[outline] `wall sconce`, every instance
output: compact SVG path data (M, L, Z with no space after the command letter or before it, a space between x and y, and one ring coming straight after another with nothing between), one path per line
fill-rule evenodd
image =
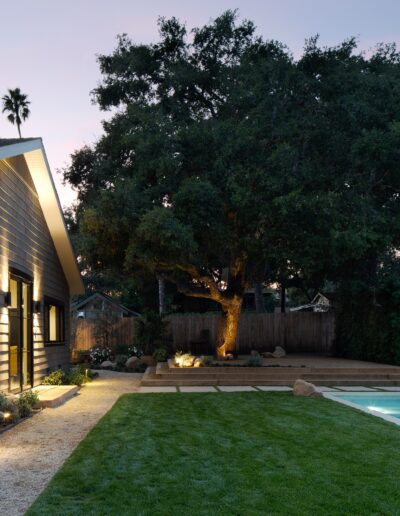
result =
M9 292L4 292L0 293L0 307L9 307L11 304L11 292L7 291Z
M33 313L35 313L37 314L41 312L41 302L39 301L33 301Z

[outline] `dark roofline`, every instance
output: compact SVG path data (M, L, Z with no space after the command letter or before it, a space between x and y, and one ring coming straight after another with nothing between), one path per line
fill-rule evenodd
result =
M10 145L18 144L19 143L23 143L29 141L41 139L41 138L37 137L39 138L29 137L31 138L18 138L8 139L0 138L0 147L4 147Z
M126 307L120 303L116 301L108 295L104 293L100 292L95 292L88 297L81 301L77 302L71 304L71 310L76 310L82 307L95 297L99 297L103 298L110 303L134 316L140 316L140 314Z

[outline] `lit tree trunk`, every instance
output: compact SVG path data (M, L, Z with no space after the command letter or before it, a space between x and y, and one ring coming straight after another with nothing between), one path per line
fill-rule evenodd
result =
M255 308L257 313L263 313L265 312L265 308L263 294L263 287L262 283L259 282L254 284L254 288Z
M225 357L228 353L234 353L236 349L236 342L242 302L242 296L235 296L231 299L226 301L226 303L222 304L222 314L223 319L222 324L222 343L217 348L217 357L221 359Z

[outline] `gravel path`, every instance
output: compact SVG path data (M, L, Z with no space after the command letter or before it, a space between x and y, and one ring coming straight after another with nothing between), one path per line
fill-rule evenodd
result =
M46 486L56 472L79 443L122 394L137 391L141 376L140 374L118 373L102 371L99 378L82 388L77 395L59 408L48 408L32 418L21 423L16 427L0 435L0 513L9 516L22 515Z

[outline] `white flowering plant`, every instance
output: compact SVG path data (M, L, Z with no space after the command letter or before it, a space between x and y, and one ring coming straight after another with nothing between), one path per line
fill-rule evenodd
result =
M107 347L103 348L97 347L91 349L90 354L90 363L95 366L99 365L103 362L111 359L112 354L113 354L111 349Z

